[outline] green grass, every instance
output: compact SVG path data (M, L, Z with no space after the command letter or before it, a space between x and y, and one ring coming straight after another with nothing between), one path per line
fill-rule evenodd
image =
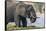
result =
M40 29L45 27L38 27L34 26L22 27L16 27L16 25L14 24L8 24L7 26L7 30L23 30L34 29Z
M17 27L13 26L15 27L9 27L6 29L11 30L22 30L33 29L39 29L43 27L34 27L36 26L32 27L34 26L22 27Z

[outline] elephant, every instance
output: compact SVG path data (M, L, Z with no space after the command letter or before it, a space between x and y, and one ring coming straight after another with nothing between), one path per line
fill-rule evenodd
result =
M21 24L20 19L22 21L23 27L25 26L26 28L27 24L27 20L26 19L27 17L30 18L31 23L34 23L35 22L37 17L36 14L36 13L32 5L28 5L20 3L16 5L15 17L16 22L15 20L17 26L21 26L20 22Z

